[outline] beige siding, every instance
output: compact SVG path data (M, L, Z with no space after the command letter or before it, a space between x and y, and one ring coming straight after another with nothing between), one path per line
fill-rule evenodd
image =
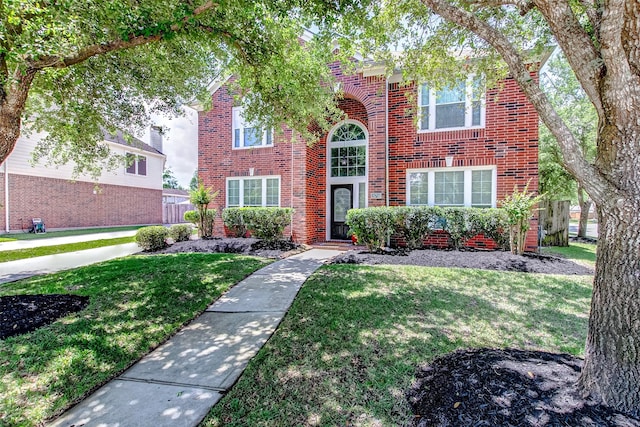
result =
M126 174L124 165L113 171L104 171L98 181L99 184L105 184L154 189L162 189L162 175L164 166L165 156L163 155L146 152L136 148L128 148L118 144L107 142L114 152L123 155L127 152L143 155L147 158L147 172L146 176ZM21 137L18 141L14 150L7 160L7 169L10 174L24 175L71 180L73 166L69 164L56 167L39 164L31 166L31 153L40 137L39 135L33 135L29 138ZM75 181L86 182L94 182L94 180L87 176L75 178Z

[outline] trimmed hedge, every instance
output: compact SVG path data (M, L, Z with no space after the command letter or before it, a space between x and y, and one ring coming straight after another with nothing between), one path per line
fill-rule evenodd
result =
M222 216L223 222L229 234L233 237L245 237L248 231L243 219L243 210L248 208L227 208L222 211Z
M425 239L436 230L442 230L448 233L451 246L456 249L462 248L467 241L477 235L482 234L495 241L498 247L502 249L508 248L509 237L509 225L506 213L501 209L459 208L428 206L396 206L394 207L380 207L349 210L347 214L347 224L360 243L366 245L367 249L372 252L380 251L386 245L387 239L394 235L403 239L409 249L417 249L423 247Z
M282 239L285 227L291 224L291 218L294 211L292 208L272 207L245 207L241 208L228 208L223 211L222 215L224 224L231 233L238 237L244 236L248 230L253 237L269 241Z
M174 242L178 242L187 241L191 238L192 226L187 224L173 224L169 229L169 236Z
M161 250L167 246L166 241L170 230L163 226L150 226L141 228L137 232L135 238L136 243L144 250L151 251Z

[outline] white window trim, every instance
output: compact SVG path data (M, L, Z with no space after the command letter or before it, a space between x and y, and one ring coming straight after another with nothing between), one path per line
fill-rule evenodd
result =
M250 124L246 123L243 116L243 107L233 107L232 110L231 142L232 150L241 150L265 148L273 147L273 130L268 130L263 132L261 145L251 146L245 146L235 147L235 129L240 128L240 143L243 144L244 140L244 132L245 128L252 127ZM267 143L268 139L266 134L271 133L271 144ZM236 117L238 117L239 123L236 122Z
M464 171L464 205L458 207L472 207L472 171L488 170L492 170L492 186L491 207L494 208L497 206L497 167L493 166L461 167L431 168L427 169L406 169L406 205L411 207L411 198L409 181L409 175L413 173L427 173L427 206L435 206L435 172L449 172ZM415 205L419 207L424 205Z
M225 190L226 194L225 207L244 207L244 180L251 180L262 179L262 195L261 197L262 203L261 207L276 207L271 205L269 206L266 205L267 197L267 179L278 179L278 203L277 207L280 207L282 194L281 185L281 177L278 175L270 175L266 176L253 176L231 177L226 177ZM239 181L239 206L229 206L229 181Z
M133 156L134 160L133 165L135 165L135 171L136 172L132 173L127 170L129 166L125 166L125 175L130 176L146 177L149 176L149 163L148 161L149 157L145 155L133 153L131 152L125 152L125 158L129 155ZM146 173L145 175L139 174L139 170L138 169L139 165L138 160L141 157L145 158L145 162L147 167L146 169Z
M486 106L485 97L486 91L483 92L479 100L481 104L480 113L480 124L472 127L473 111L472 107L473 85L473 76L469 76L466 80L465 113L465 126L459 127L436 128L436 90L429 88L429 125L428 129L421 129L423 107L421 103L424 84L420 83L418 86L418 117L419 119L417 124L418 128L418 133L428 133L452 131L471 129L480 129L485 128L486 122Z

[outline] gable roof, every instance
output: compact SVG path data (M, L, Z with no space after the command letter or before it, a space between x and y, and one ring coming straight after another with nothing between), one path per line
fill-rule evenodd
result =
M125 146L133 148L137 148L150 153L163 155L165 154L157 150L150 145L137 138L132 137L130 141L126 140L122 131L118 130L116 134L112 134L103 128L103 134L104 140Z

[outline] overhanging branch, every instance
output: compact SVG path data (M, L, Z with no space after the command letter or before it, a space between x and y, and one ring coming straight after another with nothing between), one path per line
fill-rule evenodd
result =
M604 198L607 193L608 184L606 180L594 166L587 162L580 148L580 144L554 109L546 96L532 78L523 60L516 49L503 34L475 16L450 4L445 0L421 0L424 4L432 9L436 14L453 23L472 32L483 39L497 50L508 65L511 74L539 114L542 120L559 142L565 164L571 172L589 191L594 198Z

